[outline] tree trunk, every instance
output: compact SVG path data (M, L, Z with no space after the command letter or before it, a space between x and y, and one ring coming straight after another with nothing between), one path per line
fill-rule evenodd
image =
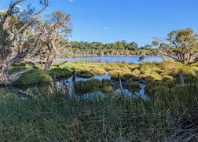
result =
M41 67L42 65L43 69L48 70L50 70L54 60L56 58L57 52L56 47L53 41L49 42L51 43L46 43L47 47L47 48L41 55L43 56L40 56L40 61L41 59L40 63L41 61Z
M9 84L9 81L8 76L5 72L1 71L0 72L0 85L5 85Z
M54 60L56 56L54 56L56 55L52 53L50 54L49 54L46 62L44 68L46 70L50 70Z
M5 64L0 64L0 85L7 85L11 84L15 81L21 77L21 75L25 74L25 73L29 72L34 68L31 68L24 70L16 72L12 74L9 74L8 71L8 67L10 67Z
M2 85L3 84L7 85L9 81L7 80L9 80L8 77L7 69L8 67L6 65L5 61L2 60L0 63L0 84ZM1 57L1 59L2 59L2 58Z

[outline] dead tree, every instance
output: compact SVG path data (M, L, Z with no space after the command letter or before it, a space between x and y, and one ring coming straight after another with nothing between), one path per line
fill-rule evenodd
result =
M48 4L48 0L40 0L40 2L43 6L43 8L39 11L31 13L25 20L21 20L19 15L16 14L17 5L27 0L14 0L16 1L11 1L10 5L8 9L3 15L0 19L0 84L5 85L10 84L18 79L21 75L26 73L30 71L32 69L28 69L23 71L17 72L12 73L14 74L9 74L8 70L10 66L11 66L18 61L24 58L36 48L39 46L40 39L42 35L42 32L38 31L35 25L36 22L40 13L41 13L47 8ZM22 15L28 13L21 13ZM33 37L33 34L30 33L35 33Z

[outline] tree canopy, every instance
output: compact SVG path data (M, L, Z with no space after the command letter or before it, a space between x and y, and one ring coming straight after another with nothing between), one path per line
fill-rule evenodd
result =
M153 42L153 45L158 45L161 53L162 54L176 60L177 61L187 64L196 62L198 57L198 43L197 36L192 29L188 28L187 29L181 30L176 30L171 32L167 35L167 39L165 41L161 41L157 40Z
M0 17L0 84L9 84L16 80L23 74L31 70L32 69L28 69L23 71L17 72L10 74L8 72L9 67L32 54L35 55L35 54L40 55L40 58L44 64L44 69L49 69L58 52L56 48L58 44L57 44L60 37L66 36L71 31L70 26L70 15L66 14L62 12L55 12L49 15L44 19L42 19L38 16L48 7L48 0L40 0L40 3L43 7L39 11L35 11L35 9L29 5L27 7L25 10L20 10L17 5L27 0L16 0L11 2L9 8L5 11L1 12Z

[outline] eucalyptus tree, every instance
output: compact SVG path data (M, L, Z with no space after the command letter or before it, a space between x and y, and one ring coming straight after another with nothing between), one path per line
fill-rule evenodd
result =
M48 70L50 69L54 60L57 56L62 54L58 51L60 51L62 44L60 44L63 39L64 38L71 32L70 23L70 15L66 14L65 13L60 11L56 11L49 15L47 15L47 20L43 21L41 21L38 27L39 27L39 31L43 32L40 38L42 44L40 52L40 58L41 62L40 62L43 68L43 69Z
M26 70L15 72L11 74L9 74L8 70L10 66L11 66L15 63L24 58L38 47L40 43L40 37L41 39L43 33L39 30L38 29L36 25L38 18L39 15L47 8L48 4L48 0L40 0L40 4L43 6L41 10L35 12L35 10L31 8L26 9L28 10L22 11L18 9L18 5L27 0L16 0L14 1L12 0L10 4L8 9L0 16L0 84L2 84L6 85L11 83L18 79L22 74L29 72L32 68ZM30 33L34 33L35 34L30 34Z
M196 62L198 58L198 43L197 36L192 29L188 28L186 29L173 31L169 33L167 38L165 41L157 40L153 41L153 45L158 46L159 46L160 51L159 49L160 54L164 57L166 56L171 58L177 61L181 62L185 64L188 64Z

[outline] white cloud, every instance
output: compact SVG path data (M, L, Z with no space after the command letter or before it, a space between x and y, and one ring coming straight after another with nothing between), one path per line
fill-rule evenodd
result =
M17 8L21 9L23 7L19 5L16 5L16 9Z
M23 7L19 5L16 5L15 8L22 12L23 11Z
M73 3L75 1L73 0L67 0L71 3Z

